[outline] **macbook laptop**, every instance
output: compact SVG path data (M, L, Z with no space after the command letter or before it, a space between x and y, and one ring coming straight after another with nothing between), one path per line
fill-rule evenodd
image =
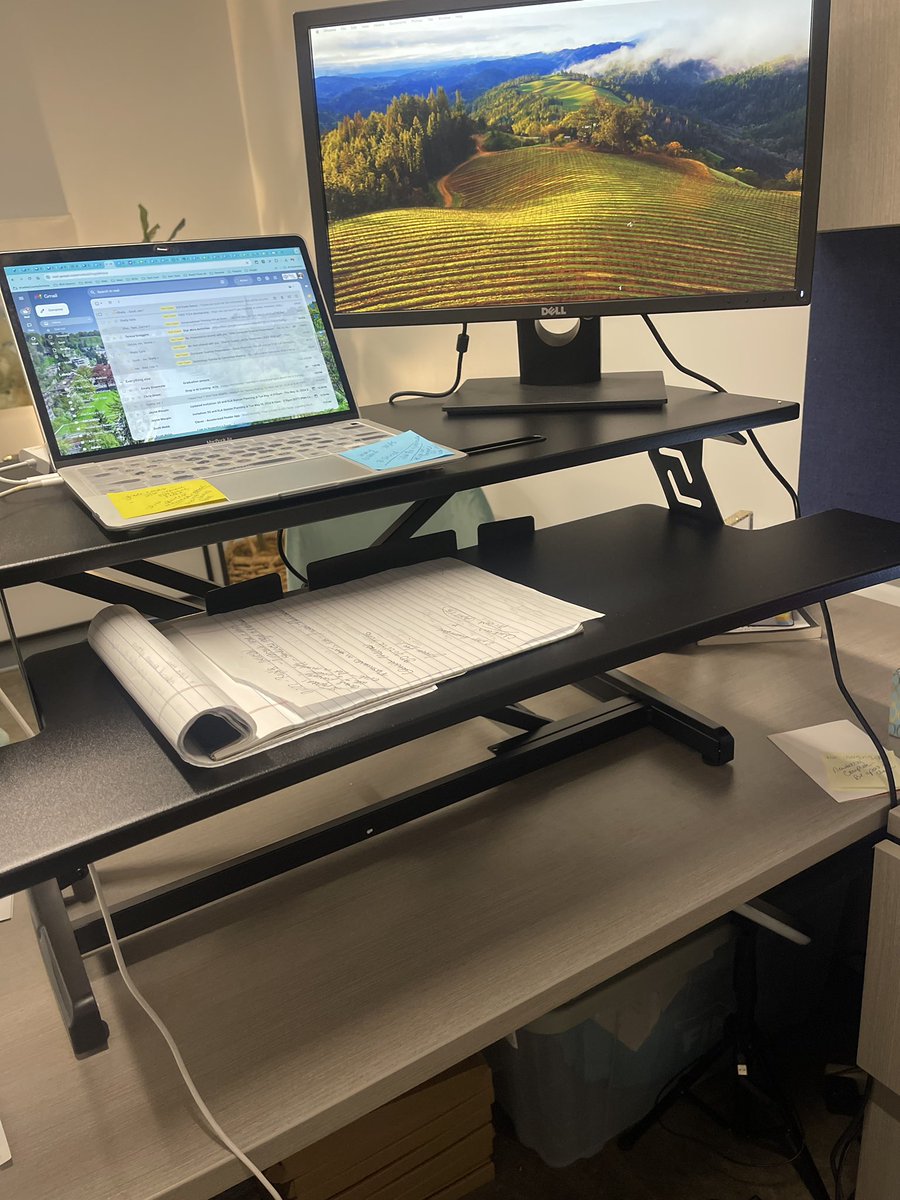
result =
M196 507L124 517L109 494L204 479L226 497L214 505L218 511L316 490L359 484L400 471L418 470L465 456L454 449L435 462L402 463L377 470L342 455L396 434L396 430L361 419L327 319L305 245L297 236L23 252L0 255L0 287L55 469L85 507L109 530L126 530L197 514Z

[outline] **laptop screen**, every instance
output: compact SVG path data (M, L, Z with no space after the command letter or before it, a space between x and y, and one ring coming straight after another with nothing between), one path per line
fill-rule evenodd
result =
M352 404L327 333L307 267L298 247L261 248L248 245L245 249L75 261L36 262L4 267L12 308L20 330L61 459L267 424L351 412Z

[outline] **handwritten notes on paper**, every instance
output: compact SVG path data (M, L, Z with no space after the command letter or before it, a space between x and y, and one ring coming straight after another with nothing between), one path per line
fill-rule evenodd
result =
M871 742L865 732L849 720L845 719L778 734L769 734L769 739L833 799L841 803L880 795L886 791L886 779L882 769L877 778L858 783L852 780L854 768L842 769L842 764L848 761L864 762L868 759L876 759ZM830 772L827 763L829 758L836 760L838 779Z
M406 432L344 452L342 456L356 463L377 471L434 461L452 456L452 451L428 440L413 431Z
M873 753L826 753L824 757L828 786L838 791L857 791L868 788L887 789L887 780L884 767L879 756ZM895 781L900 785L900 763L893 751L887 751Z
M91 623L89 643L184 760L206 767L420 696L443 681L498 660L568 637L599 613L545 595L451 558L399 568L318 591L297 593L276 602L218 616L190 617L156 629L133 610L118 605L105 610Z
M181 509L207 505L227 500L225 494L205 480L193 480L120 492L108 493L108 497L123 518L134 518Z

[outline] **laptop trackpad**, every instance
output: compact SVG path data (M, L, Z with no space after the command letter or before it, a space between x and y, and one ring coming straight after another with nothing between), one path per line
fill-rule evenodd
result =
M207 477L210 483L220 488L229 500L235 501L294 494L307 490L349 482L372 476L371 472L336 455L220 474L210 473Z

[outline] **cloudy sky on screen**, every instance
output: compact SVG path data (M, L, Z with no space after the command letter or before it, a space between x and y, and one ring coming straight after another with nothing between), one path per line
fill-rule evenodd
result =
M622 50L604 60L605 65L646 62L658 59L671 63L696 58L712 61L726 73L785 56L804 58L808 55L811 0L628 0L573 0L567 3L553 3L466 13L393 20L317 31L312 39L316 74L385 70L458 60L506 57L540 51L548 52L613 41L637 42L634 50ZM577 66L588 72L598 67L597 61Z

